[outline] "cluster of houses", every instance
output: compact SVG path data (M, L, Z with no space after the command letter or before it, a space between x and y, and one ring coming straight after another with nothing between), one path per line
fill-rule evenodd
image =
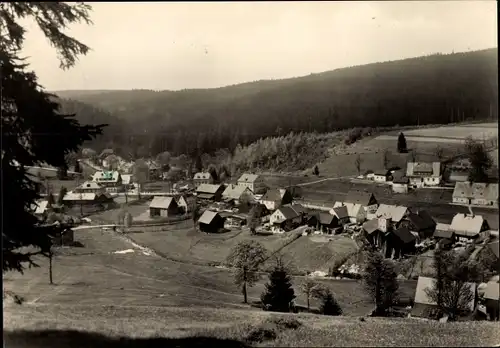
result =
M366 178L377 183L386 183L391 185L393 192L406 194L412 189L417 189L425 187L437 187L446 184L450 184L455 185L453 193L452 204L483 206L498 208L498 183L472 183L468 182L468 173L470 166L464 159L461 162L445 170L440 162L408 162L405 174L399 168L395 168L380 172L366 174Z

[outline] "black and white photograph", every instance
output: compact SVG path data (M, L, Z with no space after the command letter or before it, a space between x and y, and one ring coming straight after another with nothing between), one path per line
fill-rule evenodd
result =
M1 216L3 279L3 346L8 348L61 347L75 348L246 347L500 347L498 111L498 2L491 0L442 1L8 2L0 2L1 153Z

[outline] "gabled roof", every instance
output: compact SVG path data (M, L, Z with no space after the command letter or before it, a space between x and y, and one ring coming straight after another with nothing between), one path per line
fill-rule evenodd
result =
M395 178L393 181L394 184L408 184L409 182L409 178L405 176L402 176Z
M252 183L256 181L259 177L259 175L253 174L245 173L237 180L239 184L239 182Z
M184 196L179 196L175 197L175 199L178 205L186 205L187 207L187 202Z
M286 193L289 192L288 189L279 189L279 193L282 200L283 199Z
M499 254L500 249L499 246L499 242L498 240L494 242L488 244L488 246L490 249L496 256L498 258L500 257Z
M417 230L418 231L419 231L435 227L436 224L433 219L427 211L423 210L418 212L418 214L412 213L411 212L408 216L408 220L414 225Z
M398 229L393 232L395 236L396 236L405 244L407 244L415 241L416 239L415 235L414 235L410 232L408 228L404 227Z
M102 158L109 155L114 154L114 150L112 149L105 149L100 153L99 158Z
M380 170L382 171L377 171L373 174L376 176L387 176L391 174L389 171L385 170Z
M450 224L438 223L436 225L436 230L445 231L451 230L450 229Z
M198 221L200 223L207 224L211 224L211 223L217 215L220 215L217 212L206 210L201 216Z
M406 173L407 177L418 176L424 175L427 176L438 177L440 176L441 166L440 162L434 162L430 163L426 162L407 162L407 169Z
M342 219L350 217L349 216L347 207L343 206L339 207L336 207L332 209L333 215L337 216L338 219Z
M360 204L363 206L368 206L372 197L374 197L373 193L370 193L357 190L350 190L344 200L347 203Z
M323 225L331 225L335 219L336 217L328 213L324 212L320 212L318 216L318 221Z
M222 185L210 184L202 184L197 188L196 192L207 193L213 194L217 193L220 190L221 186Z
M427 294L426 289L432 289L435 283L435 279L433 278L419 276L417 283L417 286L415 294L415 298L414 303L416 304L437 305ZM476 291L476 284L472 283L466 283L469 287L474 295ZM474 310L475 301L473 296L473 300L468 304L470 310Z
M380 204L375 214L378 218L382 217L388 219L390 219L395 222L399 222L403 219L404 215L408 212L408 208L404 206L399 206L383 204Z
M223 191L222 195L224 198L228 198L237 200L240 199L244 192L247 191L250 193L252 192L248 187L236 185L228 185L228 187Z
M207 180L211 178L211 174L207 172L199 172L195 174L193 179L196 180Z
M468 216L464 214L458 213L453 218L450 226L450 230L454 231L458 235L473 237L480 233L484 222L484 218L480 215Z
M361 204L357 204L340 202L335 202L334 207L329 213L333 213L333 209L340 207L344 207L347 209L348 217L352 218L356 218L363 207Z
M371 219L373 220L366 221L362 226L365 231L369 234L371 234L378 230L378 219Z
M275 202L277 201L281 201L282 199L280 192L278 189L268 189L265 194L262 196L261 201L271 201Z
M172 197L155 196L149 206L150 208L167 209L169 208L172 203L176 203Z
M277 211L280 211L285 218L285 220L289 220L297 217L300 216L300 213L299 213L293 209L292 208L291 206L283 206L279 208L278 207Z
M453 197L460 198L482 198L488 200L494 201L498 201L499 194L498 193L498 184L494 183L471 183L466 181L464 182L457 182L454 189L453 193Z

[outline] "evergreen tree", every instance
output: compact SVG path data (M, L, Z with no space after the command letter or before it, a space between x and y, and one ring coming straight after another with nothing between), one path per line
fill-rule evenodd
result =
M75 160L74 171L77 173L82 173L82 169L80 164L78 160L76 162Z
M398 137L397 145L397 149L399 153L406 153L407 151L407 146L406 139L403 133L401 132Z
M313 170L313 174L317 176L319 176L319 169L317 165L316 164Z
M70 24L83 21L89 23L89 14L90 6L82 3L14 2L9 3L3 2L0 6L0 25L2 32L0 39L1 93L2 165L2 202L9 202L0 206L3 212L2 231L2 263L4 272L11 270L22 271L25 263L34 264L32 257L36 252L49 257L52 236L62 227L39 225L30 208L38 198L39 184L27 173L26 166L36 166L44 163L57 168L66 166L65 155L78 150L79 145L101 133L102 126L82 126L69 115L60 114L58 100L43 90L37 81L36 73L28 70L28 66L19 56L25 40L25 30L20 24L22 19L33 19L58 53L61 60L61 67L68 68L74 65L78 56L87 52L89 48L63 32ZM32 246L40 251L34 252L25 252L25 246Z
M278 264L269 275L269 282L266 284L265 289L261 296L261 302L268 310L278 312L289 312L293 301L296 297L292 285L290 276L285 268L282 264Z
M468 178L469 182L477 182L481 183L488 182L488 176L487 171L491 168L493 163L491 158L484 146L484 144L478 142L470 137L466 140L466 144L465 146L467 155L471 165Z
M203 170L203 166L201 158L201 156L197 155L195 159L195 168L197 172L201 172Z
M325 295L322 300L322 303L320 308L320 312L325 315L335 316L342 315L342 310L340 306L330 290L329 290L327 291L326 291Z
M58 167L57 170L56 174L58 179L61 180L66 180L68 176L67 172L68 168L66 163L64 163L64 164Z

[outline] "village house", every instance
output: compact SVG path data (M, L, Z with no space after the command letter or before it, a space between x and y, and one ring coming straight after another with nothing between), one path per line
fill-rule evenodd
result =
M208 172L199 172L195 174L193 178L193 182L196 189L197 188L201 185L204 184L214 184L214 179L210 173Z
M199 217L198 223L200 231L208 233L215 233L220 232L224 228L224 224L225 220L219 213L213 211L207 210Z
M240 186L247 187L254 193L261 193L265 190L265 186L263 178L260 176L255 174L251 174L245 173L237 180L237 185Z
M383 204L381 204L378 208L375 213L375 217L379 219L386 220L388 225L394 228L398 228L405 217L406 218L410 213L410 209L408 207Z
M179 209L179 213L184 214L188 213L189 211L189 207L187 202L184 196L180 195L182 196L175 196L174 198L176 202Z
M372 219L363 223L362 227L366 240L373 246L378 248L382 248L385 242L385 234L380 225L379 219Z
M197 187L196 191L197 195L197 200L211 201L215 201L216 202L220 201L223 192L225 188L223 185L215 184L202 184Z
M179 208L176 201L173 197L159 196L155 196L149 205L150 217L168 217L179 214Z
M387 170L382 170L384 171L379 171L374 173L373 180L376 182L380 183L384 183L390 181L391 177L391 172Z
M350 221L353 223L361 223L366 220L368 215L373 214L376 212L378 204L373 193L370 193L356 190L352 190L348 192L348 193L344 201L336 201L333 208L345 206L347 209Z
M71 207L76 205L87 206L102 206L100 207L105 208L113 202L113 198L107 192L103 193L82 193L68 192L63 198L64 204Z
M432 313L438 310L437 303L430 298L427 291L433 289L435 285L436 280L434 278L419 276L417 281L417 285L415 294L414 305L411 311L411 316L413 317L429 319L433 317ZM474 296L467 306L470 312L474 311L476 304L476 297L478 296ZM467 283L471 292L476 295L477 291L476 284L472 283Z
M400 225L408 228L412 232L418 233L420 239L428 238L433 236L436 227L436 223L431 215L425 210L418 210L416 213L410 212L404 217Z
M336 217L340 226L344 226L344 225L349 223L349 216L347 208L348 207L342 206L334 208L333 208L328 212L332 215Z
M130 174L121 174L122 182L122 184L125 190L129 190L131 188L132 184L132 175Z
M483 217L479 215L457 213L453 218L450 226L450 230L454 232L459 241L467 242L474 239L478 238L480 234L485 232L489 230L489 226L487 222Z
M420 162L407 162L407 168L406 175L409 179L409 183L411 187L419 188L425 186L438 186L441 182L441 163L439 162L426 163Z
M238 205L244 201L252 204L256 202L252 191L248 187L244 186L229 184L223 192L222 195L222 201L229 203L234 203L234 205Z
M402 177L400 178L394 179L392 183L392 189L394 193L401 193L406 194L408 193L409 183L409 179L406 177Z
M270 189L260 198L260 203L266 206L269 211L273 211L277 209L283 205L289 204L293 201L293 197L288 189Z
M96 182L90 181L86 181L79 186L73 190L73 192L78 193L102 193L106 192L106 190L104 186Z
M401 227L396 229L391 230L386 233L384 247L385 251L384 253L386 258L391 258L398 259L406 255L414 253L418 235L411 232L407 227Z
M338 217L327 212L316 212L309 215L307 222L308 226L315 228L318 232L323 233L330 234L334 234L342 231L342 226L339 222Z
M498 208L498 184L494 183L471 183L467 181L465 182L456 182L452 197L452 202L456 204L471 205L484 206L488 206Z
M122 179L120 173L116 171L98 171L92 176L92 181L93 181L101 185L105 188L107 192L119 192L123 189L122 183Z
M305 214L305 210L302 206L298 205L288 205L277 208L270 217L269 222L273 233L281 233L292 230L300 225L303 221Z

